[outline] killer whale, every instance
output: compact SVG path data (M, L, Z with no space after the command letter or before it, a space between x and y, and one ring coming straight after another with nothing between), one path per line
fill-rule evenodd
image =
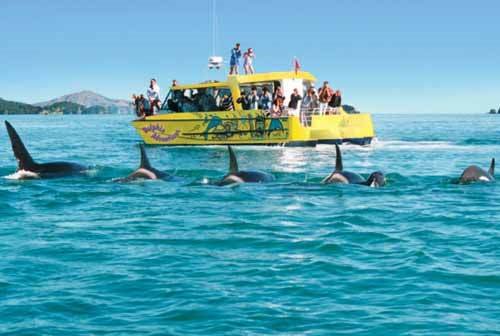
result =
M223 186L235 184L246 183L258 183L271 182L275 180L274 176L270 174L264 172L256 171L244 171L239 169L236 157L232 148L229 144L228 146L229 158L229 171L221 180L216 183L216 185Z
M384 186L386 182L385 177L383 173L378 171L372 173L366 181L362 176L356 173L343 170L343 162L341 152L339 147L336 143L336 159L335 170L321 181L322 184L355 184L364 185L372 187L377 187Z
M140 154L141 158L139 167L132 173L129 176L115 180L117 182L129 182L140 179L144 179L153 180L162 179L164 180L172 178L169 174L158 170L152 167L147 156L145 149L144 144L140 143Z
M18 164L16 172L16 178L20 179L37 178L51 178L85 173L84 172L89 168L79 164L70 162L59 162L37 163L31 156L14 127L7 121L5 121L6 128L11 142L13 152Z
M495 161L494 157L491 161L489 170L487 172L483 169L475 165L468 166L463 172L460 177L458 182L461 184L466 184L476 182L490 182L495 181L494 175L495 165Z

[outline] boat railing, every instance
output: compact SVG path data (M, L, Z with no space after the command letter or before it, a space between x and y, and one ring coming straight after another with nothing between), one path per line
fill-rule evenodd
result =
M329 107L323 111L319 108L301 108L299 117L302 124L302 125L306 127L310 127L312 122L312 119L314 115L320 116L325 115L335 115L340 114L340 110L337 108L333 108Z

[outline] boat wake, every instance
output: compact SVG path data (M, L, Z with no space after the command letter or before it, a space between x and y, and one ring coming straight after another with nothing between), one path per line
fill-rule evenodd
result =
M402 140L394 141L381 141L377 140L371 144L372 149L397 150L425 150L423 151L432 150L445 150L456 149L462 146L455 143L446 141L400 141Z

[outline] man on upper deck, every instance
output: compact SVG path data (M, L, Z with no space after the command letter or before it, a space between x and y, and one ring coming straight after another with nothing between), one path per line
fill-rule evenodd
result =
M231 52L230 67L230 75L237 75L238 73L239 61L241 57L241 53L240 44L238 43L237 42L234 48L233 48Z

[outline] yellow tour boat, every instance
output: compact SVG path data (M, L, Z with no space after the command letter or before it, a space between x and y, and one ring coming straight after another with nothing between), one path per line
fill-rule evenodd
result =
M330 144L347 142L362 145L370 144L375 135L371 115L366 113L348 113L341 107L331 109L325 113L316 108L308 109L299 107L288 114L286 109L281 116L271 116L268 109L250 108L244 109L239 98L252 89L257 91L260 96L264 90L271 93L280 85L285 98L284 106L288 106L291 93L297 88L303 97L307 89L314 87L315 77L307 72L275 72L246 75L229 75L226 82L211 81L198 84L173 86L166 97L158 114L137 119L131 122L146 144L174 146L189 145L273 145L296 146L314 146L318 144Z

